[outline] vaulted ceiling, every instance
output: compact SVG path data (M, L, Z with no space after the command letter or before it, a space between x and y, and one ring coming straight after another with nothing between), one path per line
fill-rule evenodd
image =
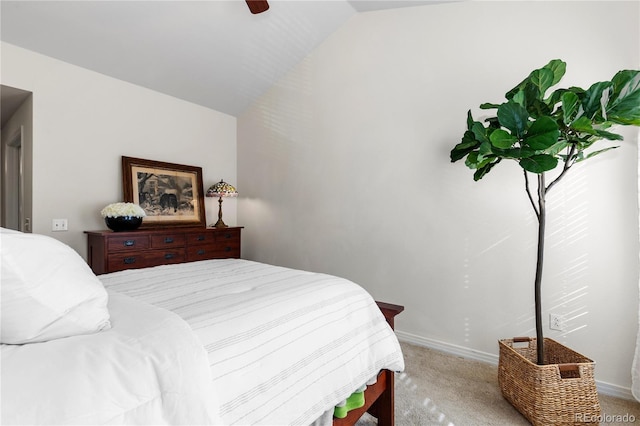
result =
M154 1L23 1L2 1L0 5L0 37L2 41L141 86L236 116L354 14L398 7L422 6L443 1L319 0L270 0L270 10L261 14L251 15L244 0Z

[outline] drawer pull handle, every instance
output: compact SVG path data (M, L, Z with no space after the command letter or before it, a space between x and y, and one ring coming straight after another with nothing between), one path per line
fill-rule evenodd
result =
M205 236L203 235L198 235L196 238L197 241L203 241L205 240Z
M174 258L175 255L172 253L166 253L164 257L166 259L170 259Z
M201 249L197 251L197 255L203 255L205 254L205 250Z
M164 240L165 243L169 244L174 242L174 239L171 237L166 237Z
M124 263L127 264L131 264L135 263L136 259L135 257L128 257L124 258Z
M225 247L225 251L228 252L232 251L231 250L231 247Z
M232 238L232 234L228 233L226 235L225 233L225 238L228 239Z
M131 247L135 245L135 240L125 240L124 243L123 243L125 247Z

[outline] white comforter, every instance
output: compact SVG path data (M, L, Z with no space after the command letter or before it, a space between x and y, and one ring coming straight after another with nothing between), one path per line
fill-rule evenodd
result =
M107 288L174 312L187 321L206 349L211 373L211 393L208 397L213 422L228 425L252 424L275 425L305 425L311 423L384 368L396 371L404 370L404 361L397 339L369 294L356 284L342 278L273 266L244 260L224 259L125 271L99 276Z
M210 400L202 397L210 394L210 379L206 353L186 323L175 314L110 291L108 307L111 315L112 329L94 334L62 338L43 343L34 343L22 345L1 345L1 423L5 425L23 424L34 425L72 424L79 425L104 424L202 424L220 421Z

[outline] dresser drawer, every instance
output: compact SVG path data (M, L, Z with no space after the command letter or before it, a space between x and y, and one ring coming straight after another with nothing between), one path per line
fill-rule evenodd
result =
M163 264L180 263L185 261L185 251L183 247L178 249L158 250L150 250L142 252L130 253L117 253L108 255L108 271L111 272L127 269L134 269L161 265Z
M127 236L114 236L108 239L107 240L107 252L128 251L137 251L149 248L149 237L146 235L129 235Z
M185 262L186 258L184 248L173 248L175 249L155 250L151 251L146 254L151 264L151 266L155 266L165 264L180 263Z
M216 244L217 245L195 246L189 247L187 250L187 261L194 261L210 259L231 258L240 258L240 248L239 244L220 245Z
M197 245L210 245L215 243L216 239L216 234L206 229L199 232L190 232L185 234L188 246Z
M219 244L224 244L228 243L232 241L237 241L239 245L240 237L240 229L236 228L232 229L226 229L216 234L216 242Z
M151 235L151 248L183 247L184 247L185 243L185 233L173 233L174 234Z
M111 272L123 270L128 269L134 269L146 267L150 266L149 262L145 255L138 252L134 253L124 253L112 254L108 256L107 264L107 268L105 272Z

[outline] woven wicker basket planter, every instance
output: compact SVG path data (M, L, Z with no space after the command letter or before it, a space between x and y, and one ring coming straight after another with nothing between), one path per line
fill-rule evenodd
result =
M545 365L537 365L536 338L513 338L499 341L499 358L498 377L502 395L525 417L534 425L548 426L553 425L589 425L598 424L601 412L594 377L594 365L593 361L553 340L545 338Z

